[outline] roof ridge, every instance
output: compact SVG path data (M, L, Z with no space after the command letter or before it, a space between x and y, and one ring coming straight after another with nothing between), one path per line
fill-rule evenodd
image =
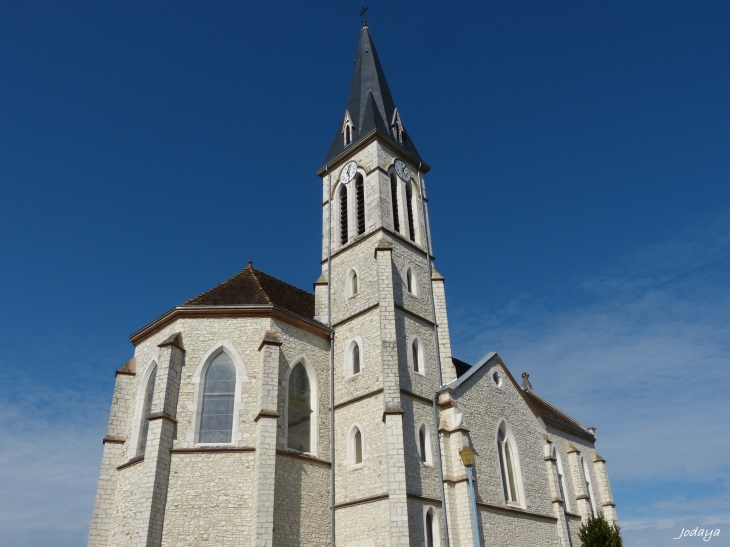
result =
M264 275L268 275L255 269L251 264L245 269L250 269L252 273L253 279L255 280L256 284L263 294L265 298L269 303L273 305L273 302L269 295L263 287L260 281L257 276L257 273L263 273Z
M315 294L289 283L273 276L262 271L252 267L253 271L275 280L283 284L298 290L306 293L311 295ZM258 284L259 282L258 277L256 279Z
M182 303L180 306L186 306L191 302L201 297L210 293L220 287L231 281L235 278L244 273L249 268L247 267L240 271L235 274L229 278L215 286L201 293L196 296L189 299Z

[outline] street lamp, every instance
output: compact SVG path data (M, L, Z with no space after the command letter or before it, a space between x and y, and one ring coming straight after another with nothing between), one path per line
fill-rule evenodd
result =
M476 542L476 547L481 547L481 543L478 524L476 506L475 495L473 486L472 471L475 461L475 451L468 445L462 448L459 453L463 463L467 470L468 480L470 493L474 527Z

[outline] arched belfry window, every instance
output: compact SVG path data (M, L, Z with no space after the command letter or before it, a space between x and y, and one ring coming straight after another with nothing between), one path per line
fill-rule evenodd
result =
M414 208L413 205L413 201L414 195L412 182L406 185L406 202L408 219L409 227L409 238L413 241L415 241L415 233L414 216L413 212Z
M398 204L398 183L397 178L395 173L392 173L390 177L391 181L391 195L394 229L396 232L400 232L400 224Z
M365 210L364 187L363 178L361 175L357 175L355 183L356 195L357 229L358 236L365 232Z
M497 442L504 497L507 503L516 504L520 503L519 499L518 484L516 461L516 454L508 436L504 423L499 428Z
M348 205L347 188L343 185L340 190L340 196L339 200L340 204L340 243L343 245L348 242Z
M151 412L152 400L153 399L157 365L153 362L151 365L152 369L147 381L143 402L139 432L137 451L136 454L140 455L144 454L146 446L149 427L149 417Z
M303 364L299 363L293 368L289 378L288 391L288 447L303 452L311 452L311 432L312 410L310 381L306 370Z
M411 341L409 350L410 358L413 371L420 374L425 375L426 369L425 354L423 344L418 338L415 338Z
M232 435L236 379L236 370L231 357L223 350L212 360L205 373L199 435L199 443L230 443Z
M346 128L345 145L350 144L351 140L351 132L349 124L348 126L347 124Z

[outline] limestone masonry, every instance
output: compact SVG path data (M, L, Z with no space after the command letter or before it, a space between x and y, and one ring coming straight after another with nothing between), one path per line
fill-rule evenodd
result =
M347 107L320 175L323 186L322 272L311 295L249 266L233 278L175 308L131 336L135 355L117 373L88 545L96 547L308 547L334 545L345 547L468 547L477 545L467 474L459 452L468 445L477 453L473 469L478 527L482 545L577 547L580 522L601 511L610 522L617 519L605 462L595 451L595 433L533 392L526 373L520 386L495 352L471 366L452 358L443 278L433 267L424 176L428 171L402 121L389 90L367 26L362 28Z

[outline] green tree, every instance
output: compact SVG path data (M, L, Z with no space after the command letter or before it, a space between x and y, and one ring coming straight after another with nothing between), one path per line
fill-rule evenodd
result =
M582 524L579 530L579 537L582 543L583 547L622 547L622 541L618 524L612 525L607 522L603 515L599 513L598 516L590 517L586 522Z

